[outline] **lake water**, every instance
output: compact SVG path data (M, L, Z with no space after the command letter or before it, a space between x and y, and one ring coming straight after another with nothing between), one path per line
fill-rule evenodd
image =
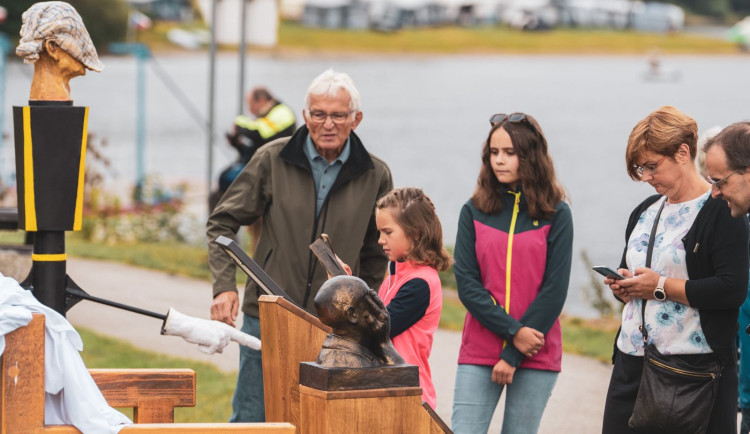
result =
M566 313L589 316L594 313L584 299L582 287L589 284L592 274L579 257L584 250L595 264L618 265L623 246L626 218L637 203L653 191L649 186L634 182L625 173L624 151L630 130L638 120L662 105L673 105L697 119L701 132L713 126L750 118L749 80L750 56L669 57L663 62L666 73L679 72L678 80L645 80L646 57L508 56L429 56L292 58L250 55L247 62L246 85L265 84L301 116L303 96L311 79L328 67L350 73L361 93L364 118L357 131L369 150L389 162L396 186L421 186L433 200L443 224L446 244L454 242L459 209L472 193L478 171L480 150L489 128L490 113L522 111L536 116L546 133L559 177L571 197L575 228L574 260ZM147 114L146 171L167 181L189 180L197 203L205 200L206 165L206 133L156 76L152 68L147 68ZM135 177L135 61L130 58L104 57L105 70L70 82L76 105L90 105L89 131L109 140L105 153L112 160L117 181L130 183ZM222 138L237 113L237 56L221 54L217 62L215 174L236 156ZM205 113L207 94L208 57L204 54L159 56L159 62L196 108ZM31 67L14 62L8 66L5 131L11 133L10 106L27 103ZM13 171L13 148L6 139L0 164L4 179ZM205 214L197 210L198 218L205 221Z

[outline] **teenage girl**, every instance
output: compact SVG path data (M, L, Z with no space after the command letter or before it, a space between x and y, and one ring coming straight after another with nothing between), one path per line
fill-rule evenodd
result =
M562 353L561 332L558 318L566 298L571 265L573 228L570 209L564 201L565 194L557 179L544 134L534 118L522 113L492 115L490 122L492 126L482 151L482 164L474 194L461 210L455 248L455 273L459 297L467 309L455 383L452 428L455 433L486 433L503 389L507 388L502 433L536 433L544 410L560 370Z
M421 387L423 391L422 400L435 409L436 397L428 361L432 347L433 335L438 328L442 305L442 289L438 272L450 268L452 259L442 244L442 228L433 204L421 189L408 187L393 190L381 198L376 205L376 224L380 234L379 242L389 259L388 274L377 293L385 305L390 317L390 337L394 346L406 363L418 366Z

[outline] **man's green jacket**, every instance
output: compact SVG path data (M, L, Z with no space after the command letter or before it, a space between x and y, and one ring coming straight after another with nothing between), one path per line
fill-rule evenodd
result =
M220 235L234 237L241 225L248 225L263 216L261 233L253 258L277 284L300 305L313 312L313 299L321 285L327 278L326 272L309 249L309 245L322 233L328 234L336 252L343 261L351 266L353 274L363 279L372 288L378 288L385 275L387 258L378 243L379 234L375 222L374 213L376 201L393 188L393 184L389 167L383 161L368 153L355 133L351 133L349 143L351 153L330 190L318 216L316 218L316 192L310 165L303 148L309 130L304 125L290 138L278 139L260 148L223 196L208 220L207 233L209 248L209 263L213 276L213 294L236 290L235 267L228 255L213 241ZM249 278L241 311L249 315L258 317L258 298L262 290Z

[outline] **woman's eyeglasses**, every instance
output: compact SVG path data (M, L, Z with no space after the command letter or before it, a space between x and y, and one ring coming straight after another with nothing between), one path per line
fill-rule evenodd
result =
M709 177L705 177L706 181L712 185L712 187L716 187L717 189L721 189L722 185L725 184L732 175L741 171L745 169L739 169L732 172L725 177L719 180L713 180L715 179Z
M665 155L655 163L645 163L642 165L638 165L634 164L633 167L636 171L639 177L643 177L644 173L649 174L649 175L654 173L659 165L662 163L667 156Z
M519 123L527 119L526 114L518 112L509 114L500 113L494 114L490 117L489 121L492 127L503 122L507 119L510 123Z

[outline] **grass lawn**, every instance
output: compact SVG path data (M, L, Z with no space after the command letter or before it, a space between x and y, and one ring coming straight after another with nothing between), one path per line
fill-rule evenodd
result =
M293 21L281 21L278 30L278 44L272 48L250 47L251 51L287 54L317 55L321 53L370 55L377 54L393 55L398 54L532 54L629 54L644 55L657 47L663 54L733 54L739 52L736 44L714 38L685 33L665 34L597 29L558 29L540 32L524 32L501 26L458 27L450 25L426 28L407 28L390 33L367 30L324 29L307 27ZM151 30L139 33L139 41L146 43L154 52L180 50L166 38L167 32L180 24L168 22L157 22ZM222 46L222 50L236 51L235 46ZM205 29L205 24L197 23L189 27Z
M727 41L684 33L668 34L642 33L627 31L580 29L558 29L542 32L523 32L500 26L487 26L468 28L450 26L404 29L394 33L367 31L320 29L309 28L293 22L281 22L278 48L312 51L339 52L379 53L483 54L496 53L519 54L646 54L655 47L668 54L729 54L738 52L737 46Z

